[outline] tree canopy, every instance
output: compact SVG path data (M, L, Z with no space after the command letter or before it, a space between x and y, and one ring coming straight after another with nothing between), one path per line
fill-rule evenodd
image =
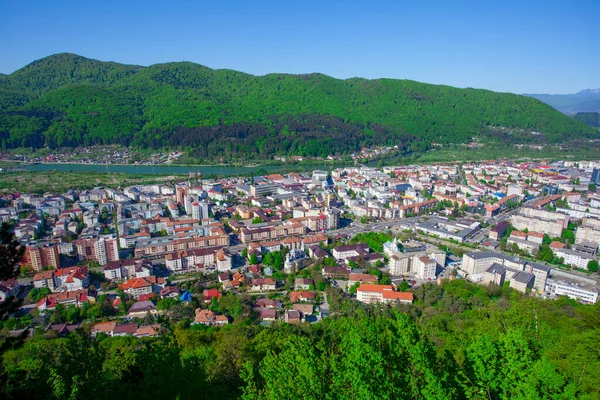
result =
M131 145L143 148L179 147L189 156L204 159L229 159L236 158L263 159L274 155L321 156L349 154L371 146L397 146L400 153L422 152L431 148L432 144L469 143L474 136L504 143L563 143L567 140L599 137L594 129L553 109L540 101L519 95L420 83L406 80L383 79L369 80L356 78L340 80L320 74L298 75L274 74L255 76L229 70L215 70L192 63L171 63L142 67L95 61L71 54L58 54L37 61L0 79L0 138L4 148L47 146L51 148L82 145L109 144Z

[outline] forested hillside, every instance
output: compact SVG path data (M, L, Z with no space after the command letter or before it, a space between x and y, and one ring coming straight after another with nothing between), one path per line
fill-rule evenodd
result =
M332 316L318 323L298 325L278 324L267 328L250 324L248 317L240 316L232 324L222 328L189 327L189 318L168 326L168 332L160 338L106 337L90 338L85 329L63 338L47 338L40 334L21 345L8 338L0 342L4 351L0 374L2 395L6 398L65 399L196 399L200 398L291 399L594 399L600 398L600 310L598 304L584 306L572 300L547 301L524 296L510 289L476 286L463 281L447 282L441 287L428 283L415 290L415 305L369 307L347 298L336 289L328 289Z
M58 147L101 144L119 144L144 148L185 148L191 156L199 158L266 158L275 155L323 156L350 153L364 147L383 145L397 145L402 153L427 150L433 142L444 144L470 142L474 136L511 143L562 143L574 139L596 138L599 133L584 124L565 116L538 100L513 94L426 84L404 80L381 79L375 80L357 79L340 80L319 74L254 76L230 70L214 70L192 63L171 63L143 67L96 61L70 54L59 54L39 60L9 75L0 76L0 137L3 148L28 147ZM506 127L498 139L498 127Z
M574 117L575 119L580 121L584 123L589 126L597 128L600 127L600 113L596 112L583 112L581 113L577 113Z

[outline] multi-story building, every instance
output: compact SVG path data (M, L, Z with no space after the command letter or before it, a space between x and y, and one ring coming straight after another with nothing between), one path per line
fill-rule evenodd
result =
M558 257L563 258L565 264L574 266L574 267L587 270L588 263L596 258L588 253L563 248L561 249L555 249L554 254Z
M395 276L416 276L422 279L434 279L438 264L441 268L445 266L446 258L446 253L438 249L430 250L427 249L414 252L401 253L397 253L390 257L389 268L390 275ZM419 259L423 257L428 258L434 262L435 266L430 264L424 265Z
M73 291L80 290L88 286L89 280L88 268L83 266L76 266L74 267L58 269L53 271L54 285L56 290L62 290Z
M229 246L230 242L230 237L220 228L215 229L211 229L211 235L207 236L189 238L176 240L170 239L162 241L154 241L141 245L139 243L135 250L136 257L146 256L152 258L164 257L168 253L180 251L206 248L211 247L222 247Z
M245 244L255 241L264 241L284 238L305 235L307 230L307 228L301 223L293 219L284 221L266 224L258 224L244 227L240 231L240 240Z
M592 173L591 182L595 184L600 184L600 168L594 168Z
M165 259L166 268L174 272L181 272L213 265L216 265L220 271L231 270L231 256L219 247L215 248L209 248L178 251L166 254Z
M81 239L74 242L80 261L96 261L101 265L105 265L109 262L119 260L118 243L117 239L115 235L109 235L94 239Z
M597 221L589 218L584 218L582 225L577 228L575 239L575 243L589 242L597 244L596 245L597 248L600 243L600 226L591 225L590 221Z
M352 257L357 257L363 255L369 254L369 249L368 245L364 244L354 244L352 245L338 246L332 249L332 254L335 259L341 260L345 260Z
M527 229L533 231L545 233L553 237L559 237L562 235L562 231L568 227L569 217L566 215L534 208L521 208L518 214L513 215L510 217L511 223L516 229L521 230Z
M402 303L412 303L414 300L414 294L411 292L396 292L391 285L361 284L357 289L357 300L369 304L381 302L388 303L392 303L398 301Z
M527 272L534 275L533 288L539 291L543 291L550 272L550 268L543 265L507 255L493 252L471 252L463 256L463 263L461 269L468 275L468 279L481 283L484 279L484 274L488 268L494 264L500 265L506 268L506 279L510 280L515 273L521 271Z
M89 281L88 268L81 266L77 266L73 267L54 270L44 271L35 275L33 279L34 288L49 288L52 292L68 290L67 291L79 290L87 286Z
M140 278L149 276L153 274L153 268L152 264L149 260L141 259L126 259L124 260L119 260L108 262L106 266L103 267L104 276L109 280L115 280L126 279L134 277Z
M559 296L567 296L582 302L591 304L595 304L598 299L598 291L594 286L574 283L566 281L548 281L548 289L550 293Z
M108 236L104 236L98 239L94 245L95 257L97 262L101 265L105 265L109 262L119 260L118 242L116 236L112 235Z
M129 295L135 298L138 298L143 295L153 293L159 293L162 288L164 288L165 284L164 278L159 278L155 276L149 276L142 278L134 278L130 279L119 285L119 288Z
M31 266L35 272L39 272L45 269L49 269L60 268L61 266L59 249L57 244L38 244L31 246L27 246L22 264Z
M418 278L426 280L430 280L435 279L436 275L436 271L437 265L436 261L427 256L422 256L418 257L413 257L414 262L414 266L415 274Z
M279 185L272 183L261 183L263 184L258 184L250 186L250 191L253 197L262 197L276 193L277 193Z

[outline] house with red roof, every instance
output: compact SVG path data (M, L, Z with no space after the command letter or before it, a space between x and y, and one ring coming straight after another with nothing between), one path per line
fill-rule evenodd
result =
M220 299L222 295L218 290L219 289L205 289L203 292L204 301L205 303L209 303L211 302L214 297L218 300Z
M316 300L315 299L315 293L313 292L301 291L295 291L290 293L290 299L292 303L296 303L302 301L307 302Z
M255 291L258 292L274 290L276 289L276 281L272 278L263 278L259 279L253 279L252 282L251 291Z
M49 289L53 292L66 290L69 291L74 291L82 289L88 286L89 278L88 268L84 266L76 266L74 267L64 268L53 270L44 271L39 273L34 276L33 283L35 288L41 288L45 287Z
M88 268L84 266L75 266L75 267L56 269L58 270L53 270L54 276L54 281L55 287L59 290L65 288L69 291L79 290L87 286L89 281L89 277Z
M394 302L398 301L404 303L412 303L414 300L414 294L411 292L395 292L392 285L387 285L361 284L357 289L357 300L367 304L381 302Z
M138 278L134 278L130 279L119 285L119 288L132 297L136 299L143 295L154 293L159 293L161 289L165 287L165 282L164 278L160 278L155 276L147 276L149 277Z
M211 326L219 326L228 325L229 321L226 315L216 315L213 311L209 310L203 310L199 308L195 310L195 317L194 321L191 325L200 324Z
M43 312L47 310L52 310L59 304L66 306L73 305L80 308L85 303L90 302L94 303L95 299L91 293L86 289L80 289L80 290L60 292L48 295L37 303L37 307L40 312Z

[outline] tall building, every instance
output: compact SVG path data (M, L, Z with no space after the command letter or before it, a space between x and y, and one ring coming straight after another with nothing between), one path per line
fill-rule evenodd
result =
M191 206L191 214L193 219L199 221L202 219L202 211L199 203L198 202L194 202Z
M595 184L600 184L600 168L594 168L592 174L591 182Z
M184 197L187 193L188 192L188 188L183 186L177 186L176 189L176 202L179 204L184 204Z
M83 239L76 242L77 252L81 261L96 261L101 265L105 265L109 262L119 260L118 243L117 239L115 235L108 235L97 239Z
M186 214L190 215L192 212L192 205L194 201L194 198L190 195L185 195L184 198L184 208L186 212Z
M200 205L201 213L201 218L199 219L209 218L210 208L209 204L207 201L203 201L198 205Z
M59 250L57 244L38 244L34 246L27 246L23 264L26 265L30 265L37 273L45 269L57 269L61 267Z

